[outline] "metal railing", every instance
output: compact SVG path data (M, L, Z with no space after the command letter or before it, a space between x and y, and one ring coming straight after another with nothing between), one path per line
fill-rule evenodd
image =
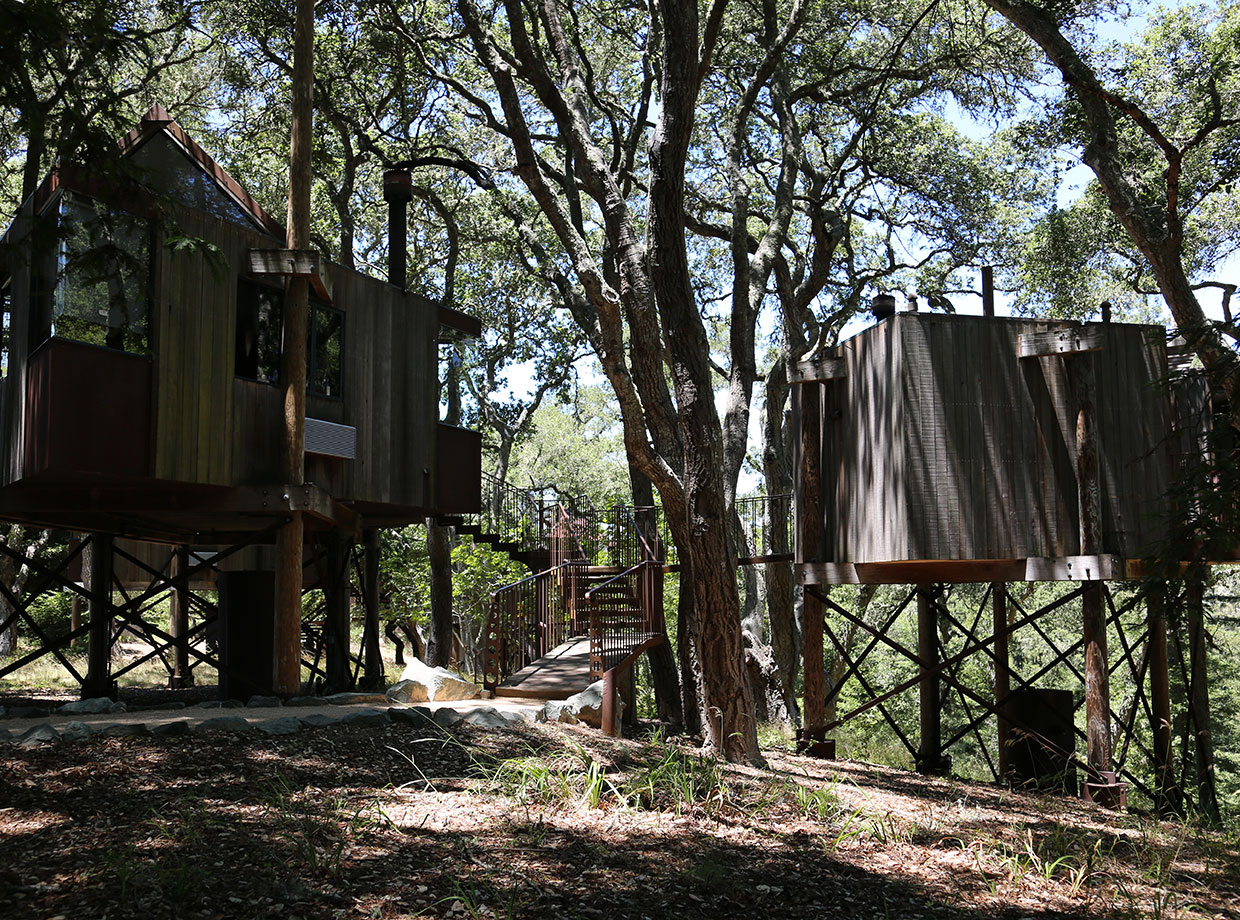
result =
M737 554L740 560L783 556L792 554L792 495L786 494L753 496L735 499L735 507L744 535L744 545L737 545Z
M581 613L569 601L579 593L576 584L584 579L585 563L567 562L498 589L493 593L490 613L483 639L483 680L485 688L493 690L506 679L570 639L582 624Z
M648 559L591 587L584 595L590 618L590 678L592 682L603 678L605 673L617 667L633 654L664 635L663 600L663 564L657 560Z

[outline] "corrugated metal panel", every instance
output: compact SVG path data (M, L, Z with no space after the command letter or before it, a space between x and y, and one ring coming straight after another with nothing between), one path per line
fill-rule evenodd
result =
M305 421L305 452L310 453L352 459L356 457L356 427L339 424L307 417Z

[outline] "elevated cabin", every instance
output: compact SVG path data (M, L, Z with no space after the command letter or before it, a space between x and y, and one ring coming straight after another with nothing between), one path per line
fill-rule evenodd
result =
M1166 535L1166 494L1172 470L1172 410L1167 385L1166 331L1160 326L1080 323L902 312L864 331L826 355L798 367L797 562L802 583L1073 580L1122 577L1129 563L1155 552ZM1077 429L1083 402L1090 403L1096 468L1091 487L1097 494L1096 546L1083 546Z
M438 344L443 330L476 334L477 321L396 286L320 259L316 253L286 251L284 230L158 106L121 142L121 165L58 166L23 207L0 244L5 339L0 404L0 518L175 543L209 544L265 528L283 508L306 510L314 522L347 530L404 524L434 513L478 509L480 449L478 435L438 424ZM290 491L280 483L281 396L278 381L284 283L294 273L311 278L305 486Z

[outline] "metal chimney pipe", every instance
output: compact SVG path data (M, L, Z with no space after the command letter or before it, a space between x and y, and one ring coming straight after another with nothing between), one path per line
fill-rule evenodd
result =
M412 199L412 185L410 172L398 169L386 171L383 177L383 198L389 204L388 239L389 244L388 263L388 282L402 289L406 289L407 259L407 205Z

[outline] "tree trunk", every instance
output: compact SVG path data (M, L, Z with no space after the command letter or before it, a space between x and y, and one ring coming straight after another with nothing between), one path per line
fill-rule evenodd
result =
M795 610L795 584L791 562L772 562L765 565L766 600L772 656L783 692L784 706L791 721L800 725L800 714L797 702L796 681L799 669L800 639ZM791 454L784 418L784 406L788 396L786 362L781 359L776 362L767 376L765 391L765 415L763 429L763 474L768 497L792 493ZM791 554L792 548L788 540L789 518L787 506L770 501L765 514L769 552L773 555Z
M297 0L294 44L292 122L290 145L288 228L287 248L302 251L310 246L310 215L312 174L314 0ZM309 280L301 276L290 278L285 302L280 374L283 395L282 470L287 485L299 486L304 480L304 439L309 298ZM291 696L299 692L301 680L300 647L304 523L301 513L291 510L289 520L276 534L276 603L273 688L278 693Z

